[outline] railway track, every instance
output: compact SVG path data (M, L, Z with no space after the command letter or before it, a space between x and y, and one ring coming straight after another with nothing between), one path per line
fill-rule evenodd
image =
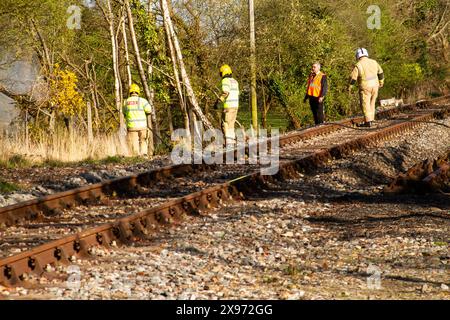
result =
M238 200L263 188L273 180L295 177L298 171L316 166L333 158L338 158L383 139L387 139L424 121L428 121L449 111L449 107L432 109L425 107L435 102L446 101L447 97L421 104L422 109L417 110L417 104L404 107L400 110L386 112L375 128L367 130L355 130L349 127L354 122L363 121L359 117L294 133L280 138L280 145L283 149L280 159L280 172L274 176L264 176L254 167L245 169L241 166L221 166L220 171L215 170L217 166L199 165L179 165L85 187L2 209L9 217L2 220L18 226L6 230L1 242L2 252L0 263L0 283L10 285L21 283L27 273L33 272L42 275L48 264L67 263L74 259L88 256L91 247L100 245L108 247L113 243L129 243L139 239L152 237L160 228L181 222L184 215L201 215L212 207L216 207L227 201ZM80 231L70 236L63 236L68 233ZM192 175L189 179L183 181L187 175ZM35 247L27 252L30 246ZM29 222L29 218L37 220ZM96 205L87 207L91 203ZM328 134L322 137L316 136Z
M161 182L184 176L190 176L200 171L208 172L214 170L217 166L202 164L183 164L169 166L134 175L129 176L106 181L62 192L0 208L0 228L14 225L22 221L38 219L44 216L59 215L63 209L85 204L101 202L109 195L116 194L127 194L131 193L141 185L149 186L157 184ZM357 117L290 133L281 137L279 142L281 149L290 144L303 141L342 130L364 121L363 117ZM411 111L417 109L425 109L434 103L438 103L442 101L448 100L449 96L444 96L430 100L418 102L400 107L382 111L377 114L377 119L388 119L398 114Z

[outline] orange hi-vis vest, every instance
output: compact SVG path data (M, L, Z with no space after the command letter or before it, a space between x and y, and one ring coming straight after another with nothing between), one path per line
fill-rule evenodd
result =
M319 97L322 89L321 85L321 81L324 74L320 70L319 73L314 77L310 76L308 80L308 87L307 92L308 96Z

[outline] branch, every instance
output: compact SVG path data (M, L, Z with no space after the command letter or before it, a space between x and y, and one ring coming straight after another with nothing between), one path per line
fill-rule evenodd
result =
M1 93L12 99L16 100L17 99L20 97L24 96L19 94L14 93L3 86L0 85L0 93Z
M19 103L25 103L23 102L30 104L34 103L35 101L31 99L31 96L27 94L19 94L15 93L0 85L0 93L1 93L14 100Z
M173 77L162 70L158 68L141 58L141 61L148 66L152 66L152 68L153 68L157 71L164 75L170 79L174 81L176 81Z
M71 62L67 56L63 55L58 53L58 54L63 61L69 66L73 69L81 76L85 79L88 80L87 76L86 75L82 70L81 68Z
M36 33L37 36L39 41L41 44L44 54L43 58L45 58L44 61L47 65L49 73L51 73L52 68L51 65L51 61L49 51L46 43L36 24L34 19L32 18L30 19L32 27Z
M431 41L431 40L437 36L443 31L445 30L449 22L447 21L438 33L437 31L441 23L446 15L448 7L448 3L447 3L443 13L439 21L431 34L433 34L427 39L427 43Z
M118 42L119 33L120 33L123 21L125 21L125 13L123 7L122 7L120 11L119 21L117 27L115 34L116 41Z
M108 24L112 23L110 22L110 18L108 14L106 12L104 8L101 3L103 1L98 1L97 4L101 11Z
M103 95L100 91L97 91L99 96L103 100L104 104L109 112L110 112L114 119L117 123L121 123L120 122L116 114L116 111L111 109L108 103Z
M442 33L447 27L449 23L449 21L447 21L440 31L431 35L427 40L427 44L428 43L433 39Z

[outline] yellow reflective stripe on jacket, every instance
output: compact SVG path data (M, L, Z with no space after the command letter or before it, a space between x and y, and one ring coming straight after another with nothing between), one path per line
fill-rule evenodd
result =
M321 85L321 81L324 74L323 73L319 71L319 72L313 79L311 75L308 80L308 89L307 93L309 96L318 97L320 96L321 90L322 89Z
M222 92L227 92L229 93L227 98L225 99L224 104L224 108L238 108L239 106L239 87L238 82L233 78L227 77L222 79L221 84L222 88Z
M151 107L147 100L143 98L137 97L130 97L125 101L123 109L123 113L127 124L127 128L132 129L143 129L147 127L147 114L151 113Z
M379 85L377 70L379 69L378 64L375 60L367 58L362 58L364 59L356 63L356 67L358 68L359 75L358 79L361 88L367 88L378 87Z

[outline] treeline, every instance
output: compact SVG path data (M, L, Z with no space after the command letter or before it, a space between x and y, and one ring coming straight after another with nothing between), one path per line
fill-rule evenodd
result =
M120 109L131 82L139 83L155 107L152 124L156 142L168 141L172 130L189 126L189 121L205 115L213 125L220 126L212 108L217 97L219 80L218 69L224 62L230 65L242 87L241 112L249 111L249 30L247 1L225 0L191 0L177 1L155 0L1 0L0 5L0 48L3 53L12 53L20 59L37 57L41 68L39 80L29 95L15 95L11 88L2 87L1 91L16 99L18 105L26 114L31 135L37 138L44 133L53 134L58 127L85 129L89 127L87 106L91 108L93 132L116 132L123 124ZM366 47L371 57L377 59L385 71L386 81L380 97L416 98L449 93L449 2L445 0L428 0L378 1L379 12L371 7L373 1L277 0L256 0L255 6L257 61L258 104L262 125L267 125L267 115L275 111L286 115L292 128L311 122L308 106L302 102L306 78L313 62L319 61L329 80L330 90L326 104L328 119L332 120L358 112L356 96L350 96L346 89L356 47ZM182 75L174 41L179 42L181 58L193 90L194 100L190 98L190 89ZM170 37L163 9L165 2L176 39ZM379 17L379 25L373 26Z

